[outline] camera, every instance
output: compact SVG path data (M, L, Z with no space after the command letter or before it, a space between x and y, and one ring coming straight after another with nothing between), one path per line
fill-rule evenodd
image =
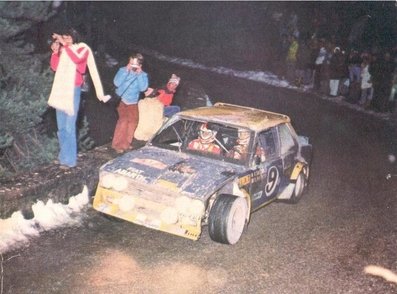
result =
M138 70L139 66L140 65L134 64L131 65L131 70L135 72L136 71Z

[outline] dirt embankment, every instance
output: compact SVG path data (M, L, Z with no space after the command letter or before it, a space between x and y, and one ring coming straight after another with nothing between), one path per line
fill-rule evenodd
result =
M59 166L54 164L41 167L30 173L23 174L6 181L0 182L0 218L7 218L15 211L21 210L27 218L31 213L31 206L38 200L46 201L51 198L55 202L66 202L68 198L81 192L84 185L87 185L91 196L95 191L98 178L98 172L101 165L115 157L115 154L107 144L84 153L79 154L78 163L77 167L66 171L59 169Z

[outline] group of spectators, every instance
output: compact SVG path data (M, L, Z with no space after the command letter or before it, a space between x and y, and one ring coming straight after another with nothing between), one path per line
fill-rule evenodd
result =
M347 101L378 112L396 112L397 68L397 50L375 50L359 51L354 48L342 48L335 40L325 38L311 37L302 38L295 30L281 34L279 45L277 49L276 64L277 73L279 77L298 87L304 87L311 88L318 93L332 97L343 96Z
M95 90L97 98L104 103L108 102L112 97L105 94L92 50L89 46L81 41L80 35L73 27L59 33L52 33L53 41L50 46L52 52L50 62L51 69L55 72L54 80L47 104L56 110L57 131L60 151L55 163L65 170L75 167L77 163L77 150L76 123L80 105L81 93L85 83L84 76L88 67ZM118 120L116 124L112 141L112 148L118 153L123 153L133 148L132 143L139 120L139 109L138 101L143 92L147 98L155 98L161 106L159 114L160 120L165 116L170 116L180 111L180 107L176 105L170 105L181 78L173 74L165 86L157 89L149 88L148 74L143 69L144 57L139 53L134 53L129 57L126 65L119 68L113 80L115 87L114 99L117 103Z

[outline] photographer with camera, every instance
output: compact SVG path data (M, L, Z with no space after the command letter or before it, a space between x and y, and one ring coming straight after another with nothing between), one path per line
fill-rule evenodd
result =
M119 117L114 132L112 143L112 148L118 153L122 153L131 148L131 145L138 122L139 118L138 103L140 93L145 91L148 87L148 77L147 73L143 71L142 67L144 58L140 52L129 56L129 61L127 65L119 69L114 78L113 82L116 87L116 93L121 99L121 100L117 108L118 115Z
M48 103L48 105L56 109L56 116L58 132L58 137L60 150L57 161L60 165L60 169L68 169L76 166L77 162L77 150L76 123L79 110L81 95L81 87L83 83L83 77L88 67L96 92L97 97L100 101L107 102L110 98L109 94L105 96L100 78L91 48L86 44L80 41L81 38L78 32L72 28L70 28L60 34L54 32L52 35L53 42L51 44L52 55L50 61L51 68L55 73L54 79Z

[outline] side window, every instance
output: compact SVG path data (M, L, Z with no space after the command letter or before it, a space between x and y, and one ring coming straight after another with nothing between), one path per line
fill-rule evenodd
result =
M287 124L283 124L278 127L279 131L281 148L281 154L283 154L287 153L293 149L295 145L295 142L291 134L291 132Z
M258 147L262 149L259 153L262 153L262 162L263 160L263 155L267 159L271 158L277 155L277 147L276 142L275 135L272 129L263 132L259 134L258 139L259 137Z

